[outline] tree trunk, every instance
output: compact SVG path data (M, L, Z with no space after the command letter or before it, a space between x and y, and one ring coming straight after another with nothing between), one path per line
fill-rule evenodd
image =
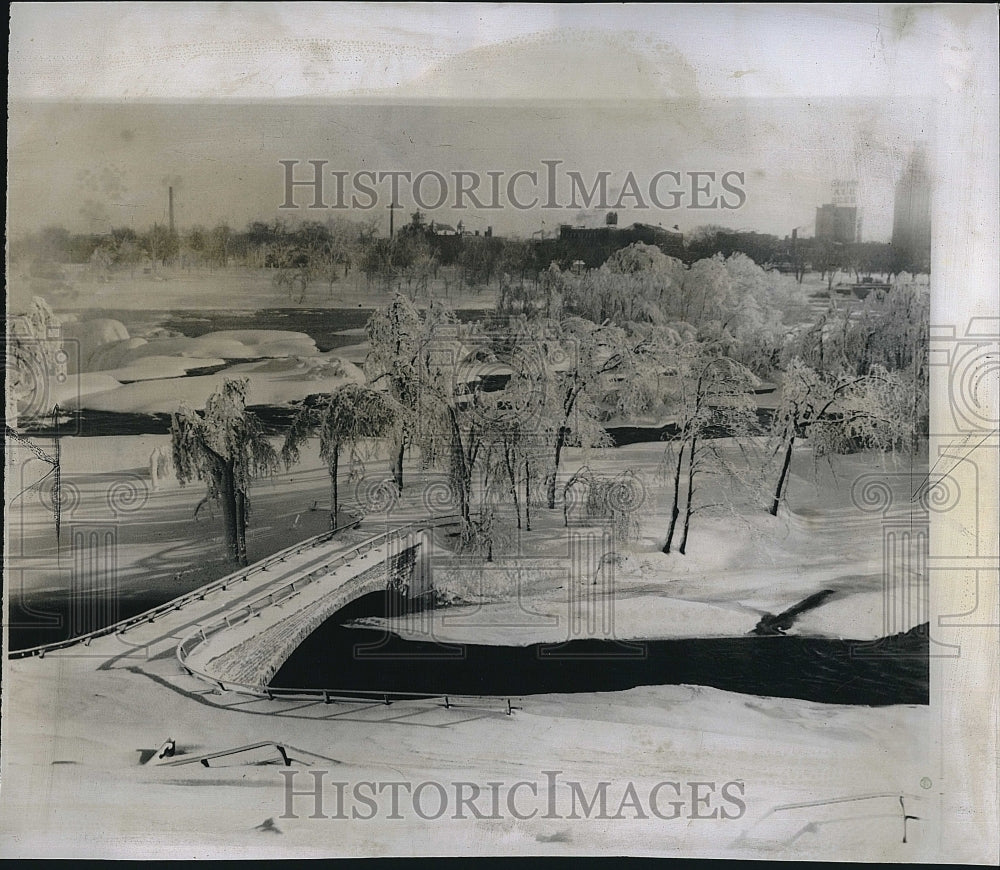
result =
M548 482L547 501L547 505L549 509L555 509L555 501L556 483L562 451L568 432L567 426L561 426L558 432L555 447L554 466Z
M237 490L235 494L236 515L238 558L239 564L244 566L248 564L248 557L246 543L246 534L247 502L246 495L242 490Z
M448 408L452 432L452 459L453 477L458 485L461 521L463 542L467 543L471 538L471 526L470 503L472 476L472 471L466 460L461 432L454 407Z
M459 499L459 506L461 521L461 526L463 543L468 543L472 538L472 533L469 486L461 477L458 481Z
M514 504L516 516L516 526L518 530L522 529L521 511L516 472L516 460L512 461L509 453L505 453L505 462L510 482L510 489Z
M693 482L695 474L695 461L697 436L694 436L691 441L690 450L688 460L688 483L684 522L683 531L679 551L682 555L686 553L686 548L689 532L690 520L693 509L693 499L694 493Z
M339 446L335 446L333 449L329 466L331 507L330 512L330 529L336 529L338 524L339 500L338 482L339 462Z
M237 505L232 472L226 464L219 463L218 475L220 484L220 498L223 514L227 551L231 560L239 565L240 555L238 540Z
M785 485L786 479L790 464L795 436L792 436L789 440L785 454L782 467L773 498L771 507L769 512L773 516L777 516L778 509L782 491Z
M402 493L403 483L403 463L405 447L405 439L401 439L399 445L398 451L393 472L396 485L398 490Z
M526 530L530 532L531 528L530 499L530 468L527 462L525 464L525 483L524 500L525 510Z
M668 554L670 553L673 537L680 512L679 507L679 494L680 478L685 445L682 441L679 451L675 471L673 484L674 488L672 505L671 518L665 544L662 549L663 553Z

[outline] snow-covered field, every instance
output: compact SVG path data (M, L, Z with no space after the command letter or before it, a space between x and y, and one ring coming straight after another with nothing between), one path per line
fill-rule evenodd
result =
M619 693L527 696L513 715L423 702L399 705L247 701L181 676L171 650L179 635L150 658L109 659L100 647L7 663L1 815L4 855L238 855L570 853L918 859L933 843L934 795L919 785L928 768L930 711L922 706L852 707L742 695L699 686L650 686ZM777 613L821 588L839 593L797 621L793 631L862 639L882 635L879 519L861 515L850 500L852 479L871 468L870 457L841 457L817 473L804 453L794 463L788 510L775 519L767 516L698 518L688 556L661 555L664 486L650 473L641 539L624 550L615 568L615 630L621 638L744 635L764 612ZM117 527L119 588L181 591L208 579L209 568L178 577L174 567L209 566L219 546L220 518L191 518L202 490L165 481ZM452 805L438 820L422 818L402 791L400 819L389 819L391 786L378 796L375 819L313 818L311 798L294 797L295 818L285 818L284 782L271 750L180 767L140 766L140 750L153 750L169 737L183 754L217 751L271 738L293 748L294 789L305 790L317 770L325 783L346 782L347 810L368 814L368 804L350 797L360 782L441 783ZM466 588L451 590L458 603L436 614L438 638L510 643L559 638L560 627L509 629L517 606L555 615L565 609L565 591L541 570L525 582L519 606L489 587L476 599ZM326 498L326 472L309 453L300 467L255 486L251 542L257 556L321 530L327 517L309 506ZM125 472L140 478L151 450L166 443L166 436L64 439L65 479L80 495L71 520L111 522L107 488ZM44 557L28 582L53 587L65 582L66 552L56 557L50 517L37 497L26 502L25 545ZM547 562L566 549L561 512L540 512L523 560ZM649 443L618 449L590 465L606 472L629 466L654 470L663 446ZM500 818L454 818L456 781L480 786L479 813ZM571 809L575 781L588 802L603 780L609 783L607 813ZM678 819L659 818L649 809L650 793L661 781L679 784L659 788L656 808L670 817L670 800L681 801ZM436 814L438 786L427 786L418 807L425 816ZM418 499L421 477L407 464L411 499ZM335 787L327 784L325 814L337 815ZM742 800L746 809L720 799L722 785L733 782L727 793ZM369 476L388 472L388 458L369 463ZM498 789L499 813L489 810L490 788ZM739 818L697 818L723 809ZM624 799L631 783L642 809ZM560 771L553 789L545 771ZM374 534L385 518L368 519ZM570 454L567 473L581 460ZM894 487L908 485L889 472Z
M306 857L326 855L607 854L868 860L919 860L933 854L935 799L919 785L927 770L928 709L909 707L855 708L739 695L695 686L644 687L621 693L533 696L511 715L425 703L407 705L244 702L225 708L208 686L159 678L150 666L95 671L57 657L13 663L4 701L16 705L21 723L34 716L31 728L5 726L1 852L6 856L127 857ZM293 797L287 819L284 783L274 750L175 767L140 766L141 750L154 750L171 737L180 753L204 753L271 739L290 747L294 790L306 792L319 779L325 796L319 813L312 797ZM475 805L484 819L456 809L455 783L473 783L483 791ZM607 810L572 808L572 781L589 801L602 782L609 782ZM375 797L376 813L354 796L358 787L366 797L388 782L403 783L395 819L388 784ZM428 786L415 808L409 793L426 782L441 784L447 804L440 819L437 786ZM620 807L631 784L640 807ZM744 807L719 799L726 783ZM345 783L346 805L338 808L336 782ZM499 812L491 811L491 788L499 794ZM693 807L691 783L699 795L705 802Z
M935 792L930 789L931 709L920 706L855 707L739 694L701 686L646 686L622 692L533 695L519 700L512 716L494 706L443 706L436 700L383 704L253 700L213 688L181 673L173 649L188 630L167 622L155 642L132 650L113 636L49 656L5 662L0 847L4 856L288 856L411 854L608 854L914 860L934 854ZM620 547L599 591L614 611L613 636L623 639L743 637L767 614L778 614L823 589L832 594L795 619L788 633L865 640L887 634L881 515L861 511L851 490L862 475L879 476L905 503L927 468L857 454L815 464L804 442L794 456L786 504L775 518L760 508L767 491L731 497L706 481L703 497L732 507L695 516L687 555L661 553L671 490L657 472L665 446L649 442L583 456L577 449L564 453L565 476L585 462L598 474L636 470L646 486L638 540ZM170 451L166 434L61 438L63 511L56 539L47 464L24 447L9 448L7 541L13 597L65 598L87 579L92 549L75 549L76 531L110 533L112 592L125 607L165 600L225 574L220 511L201 502L205 488L151 476L157 452ZM322 354L304 334L277 330L215 332L195 339L155 333L134 337L121 325L80 316L66 327L86 352L58 404L108 411L170 412L182 401L198 408L226 376L250 377L250 404L284 404L361 377L362 345ZM435 555L436 586L449 605L431 613L419 630L440 640L516 645L567 638L567 594L594 586L593 564L567 564L568 539L587 524L564 528L562 510L535 510L532 531L484 572L463 567L443 551ZM299 464L253 486L248 546L253 560L328 528L329 479L312 443ZM195 278L140 279L134 287L101 287L93 304L160 308L232 304L234 274L202 287ZM272 739L289 747L297 792L323 778L325 815L338 815L336 782L345 783L348 818L313 818L313 798L296 796L288 818L284 780L273 749L174 767L139 763L168 738L176 741L179 759ZM425 487L441 474L419 471L412 456L405 463L406 489L393 515L369 514L362 527L372 533L422 513ZM367 483L389 476L388 446L366 465L364 480L341 480L341 496L349 505L364 501ZM247 283L245 305L279 304L258 278ZM572 811L572 795L590 797L606 787L608 808ZM475 785L477 812L457 806L456 782ZM905 631L926 617L920 598L893 631ZM395 620L391 627L404 636L419 637L413 621ZM371 782L376 806L351 796ZM414 806L407 791L426 781L425 799ZM215 373L183 376L193 368L224 365ZM402 789L400 811L392 813L391 789ZM435 819L442 788L449 804Z

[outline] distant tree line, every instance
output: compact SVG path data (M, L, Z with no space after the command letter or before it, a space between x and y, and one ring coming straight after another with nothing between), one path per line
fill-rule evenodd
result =
M360 223L342 217L325 221L253 221L241 232L221 223L213 227L195 226L176 232L159 222L142 231L121 227L102 234L72 233L62 227L50 226L11 242L11 264L27 267L37 277L58 277L60 264L87 264L100 276L156 270L161 267L215 269L235 265L271 270L275 288L295 302L302 302L313 288L324 287L332 297L337 282L354 270L363 274L369 286L384 293L401 292L413 299L427 295L432 282L446 299L454 288L496 288L501 311L509 307L512 298L546 293L546 274L554 264L561 272L615 269L623 251L636 247L618 242L597 244L582 260L580 238L529 239L504 238L485 233L473 234L436 224L418 210L389 238L374 219ZM729 258L738 254L766 270L792 274L800 283L808 271L818 272L831 290L839 277L857 283L869 276L890 280L903 273L927 273L930 265L887 243L842 244L820 239L780 239L776 236L709 225L697 228L686 238L682 249L665 252L662 245L645 245L688 266L718 256Z
M743 254L760 266L792 274L800 281L807 271L819 272L831 288L838 273L860 282L867 275L892 278L906 272L912 274L928 274L931 266L927 258L882 242L839 243L828 239L804 238L785 238L749 231L735 231L715 225L706 225L695 229L685 241L685 262L689 263L719 254L725 257L738 253Z

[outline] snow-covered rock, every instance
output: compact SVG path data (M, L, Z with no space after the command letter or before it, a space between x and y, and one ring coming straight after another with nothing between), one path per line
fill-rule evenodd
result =
M100 349L110 344L117 344L127 341L130 337L128 330L120 321L109 318L97 318L89 320L72 322L63 322L62 333L64 344L69 344L67 364L70 372L92 370L91 357Z

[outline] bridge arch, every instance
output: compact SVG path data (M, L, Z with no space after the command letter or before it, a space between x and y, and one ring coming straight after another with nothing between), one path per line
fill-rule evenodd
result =
M177 657L186 671L223 687L259 693L265 689L273 676L299 645L329 617L352 601L383 589L397 589L410 600L426 594L432 589L430 561L431 532L428 528L411 526L379 535L331 558L328 563L312 567L309 571L187 636L177 648Z

